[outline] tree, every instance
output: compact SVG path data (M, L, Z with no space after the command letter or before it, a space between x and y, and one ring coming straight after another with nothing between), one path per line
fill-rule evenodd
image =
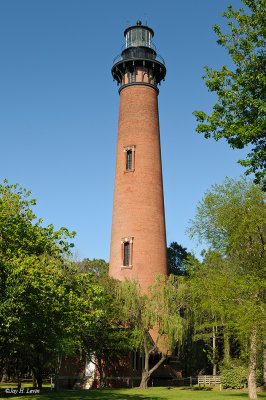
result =
M75 347L79 345L77 338L74 334L84 319L84 315L89 315L92 320L96 313L94 305L97 298L95 291L95 285L90 277L77 274L76 269L66 264L60 264L58 260L48 257L24 256L12 260L6 281L7 287L4 300L0 309L1 316L5 322L2 328L1 347L7 359L17 364L17 373L19 377L25 366L32 371L37 381L39 389L41 388L43 377L54 371L57 353L62 354L72 353Z
M188 253L186 248L183 247L176 242L172 242L168 248L167 246L167 255L168 273L181 276L186 274L186 271L184 267L184 264L190 254L191 253Z
M95 308L101 311L93 321L90 320L90 314L87 314L88 318L87 323L81 324L77 333L80 338L80 344L85 351L87 358L97 367L100 377L101 388L106 386L106 377L111 366L131 350L132 346L130 338L130 330L122 328L121 317L121 303L115 296L116 281L108 276L109 265L104 259L95 259L91 260L86 257L83 261L74 263L80 273L90 274L94 282L98 284L102 293L97 298L94 304Z
M77 268L79 272L86 273L90 273L94 276L96 280L98 280L108 275L109 267L109 263L102 259L96 259L90 260L89 258L85 258L80 262L75 262L74 264Z
M127 329L123 328L121 320L122 304L120 300L118 300L115 294L116 286L116 281L106 276L100 279L99 283L101 288L101 295L97 297L94 307L100 311L92 321L89 320L87 324L83 324L79 329L82 347L84 349L89 360L96 365L100 376L100 381L101 387L106 387L106 377L110 369L117 361L131 350L132 350L131 331Z
M183 287L182 282L172 275L168 278L164 276L159 275L153 285L150 286L148 294L142 294L138 282L126 280L120 283L118 289L118 297L123 304L122 311L122 320L125 326L132 330L132 338L135 349L144 352L145 361L140 388L146 389L151 375L167 358L171 353L178 340L182 342L183 330L183 319L180 314L182 306L182 291ZM158 362L151 367L149 364L150 355L154 353L160 355Z
M230 322L228 319L228 312L225 308L224 302L221 301L220 292L224 293L223 286L225 283L225 267L226 260L217 252L209 250L208 252L204 252L204 258L202 262L194 262L194 268L190 270L190 278L189 282L190 296L191 300L189 305L193 313L194 337L195 340L204 340L207 346L206 350L208 358L212 363L213 367L212 375L216 375L218 364L222 359L221 352L218 345L218 340L224 339L224 357L229 364L230 352L228 341L228 337L230 329Z
M10 185L6 182L0 188L0 315L0 356L2 367L9 359L16 367L16 371L19 377L24 367L28 366L33 372L41 388L43 375L47 369L51 371L56 353L65 351L76 344L73 334L84 319L84 315L89 313L91 317L99 312L93 305L97 298L96 285L89 274L77 274L77 270L73 268L68 260L69 249L73 246L66 241L75 235L64 228L56 232L51 224L46 227L41 226L42 220L37 220L31 208L37 203L34 199L29 199L31 193L16 185Z
M201 293L206 298L212 293L212 301L215 309L222 313L226 314L235 331L240 338L244 336L249 343L249 370L248 383L250 400L257 399L256 390L256 370L257 348L265 333L265 293L266 285L265 278L266 274L265 261L265 231L266 221L265 198L259 187L243 178L239 181L227 179L223 185L215 185L207 192L197 208L196 216L191 222L190 231L191 235L207 241L213 249L219 251L224 258L224 262L220 263L218 268L208 268L209 263L204 267L205 273L201 280L204 285L204 289ZM209 280L213 286L209 285L207 291L205 283ZM204 270L200 269L200 274Z
M235 67L231 70L224 65L219 72L205 66L206 73L203 77L210 92L216 92L219 101L213 106L213 112L209 115L202 111L194 111L198 124L196 131L204 134L206 139L212 137L217 141L224 137L232 148L241 149L248 145L253 147L245 160L239 160L240 164L247 167L246 174L255 173L255 183L261 182L266 191L265 173L266 169L266 152L265 133L266 129L265 116L265 98L266 88L265 67L266 63L265 50L266 0L242 0L243 4L249 8L246 14L243 9L234 12L232 6L228 6L228 11L223 13L224 17L228 19L229 33L223 33L218 25L214 25L213 29L219 38L217 44L226 48Z

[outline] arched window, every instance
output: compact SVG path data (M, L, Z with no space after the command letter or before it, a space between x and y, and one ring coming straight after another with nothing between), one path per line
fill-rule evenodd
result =
M125 161L125 167L124 172L133 172L135 169L135 154L136 146L134 145L126 145L125 147L124 145Z
M129 236L121 239L121 263L122 263L121 267L124 268L132 268L133 256L133 241L134 237L133 236Z

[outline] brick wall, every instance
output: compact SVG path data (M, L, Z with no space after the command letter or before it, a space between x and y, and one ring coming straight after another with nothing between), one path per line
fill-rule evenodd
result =
M123 88L120 93L120 100L116 164L111 243L110 260L110 276L122 280L126 278L138 280L143 290L146 291L147 287L152 283L157 273L167 274L165 225L163 191L160 140L157 95L157 91L153 87L142 85L131 85ZM122 268L121 239L128 236L133 237L133 248L132 267ZM135 145L135 160L134 171L126 171L125 146Z

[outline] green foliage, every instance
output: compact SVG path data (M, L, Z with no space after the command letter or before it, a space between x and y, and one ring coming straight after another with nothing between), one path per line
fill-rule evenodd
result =
M158 275L156 280L153 285L149 287L149 294L142 294L140 286L137 282L126 280L119 285L118 292L118 298L123 302L123 306L122 310L124 322L130 324L135 343L135 348L144 351L144 343L146 339L152 346L153 340L148 332L154 330L157 334L155 348L167 353L171 350L178 340L182 340L183 330L183 321L180 315L180 310L182 307L182 294L183 286L172 274L168 279L164 276ZM167 335L167 348L164 348L165 344L165 339L164 335Z
M148 288L148 294L143 294L138 282L126 280L119 284L117 292L118 299L123 303L121 318L124 325L131 329L134 348L145 353L145 366L142 375L142 381L140 387L147 388L147 383L152 372L156 370L172 351L178 341L182 341L184 330L184 323L180 313L183 305L184 286L181 279L171 275L168 278L163 275L158 275L153 285ZM149 361L150 356L154 351L162 355L156 365L150 368Z
M239 181L226 179L223 185L215 185L205 195L198 207L196 217L191 223L190 231L192 236L196 235L200 239L207 241L215 251L207 252L202 263L195 266L191 287L194 298L199 304L198 310L201 318L208 323L215 321L226 328L227 334L231 332L236 336L249 357L249 394L252 399L256 397L256 362L258 345L265 335L265 305L266 275L265 250L265 235L266 219L265 196L258 187L243 178Z
M129 331L121 329L120 314L121 304L114 295L114 281L107 277L108 265L104 260L86 259L79 263L71 263L69 259L71 246L66 239L74 237L75 232L70 233L65 227L55 231L52 225L42 226L42 219L37 219L31 208L37 203L34 199L30 199L30 193L17 185L10 185L6 182L0 188L0 317L0 359L2 364L11 368L18 376L25 367L31 368L41 388L43 374L57 373L62 355L75 354L82 346L90 358L96 362L101 374L103 366L107 367L109 362L117 359L122 352L130 349Z
M265 344L264 342L266 341L262 341L258 349L257 367L256 374L256 381L257 387L263 386L264 384L264 371L265 367L264 366L265 362L264 358L265 358L264 348Z
M109 267L109 263L102 259L96 259L90 260L89 258L85 258L80 262L75 262L74 264L77 268L79 272L86 273L90 273L94 276L96 280L98 280L108 275Z
M8 364L19 374L23 368L28 367L33 371L40 387L43 373L52 368L57 352L68 352L79 344L74 334L80 325L88 325L89 321L93 321L99 312L93 305L100 293L99 285L92 281L92 274L77 274L76 268L72 267L68 259L72 245L67 242L67 238L72 238L75 233L71 233L65 228L55 231L52 225L42 226L42 220L37 219L31 208L37 203L34 199L30 199L30 193L17 185L9 185L5 180L4 185L0 185L0 331L0 355L1 363Z
M118 362L118 360L126 354L134 347L131 338L131 331L127 329L123 329L121 320L122 308L122 304L116 297L115 292L117 284L115 280L104 275L101 279L98 278L101 288L101 295L96 297L93 304L93 308L100 311L91 319L91 313L86 314L84 318L89 318L89 323L79 327L79 333L81 346L86 352L88 358L96 365L100 375L101 385L103 388L106 384L105 377L110 366ZM98 260L93 260L95 265ZM103 260L99 260L101 265Z
M92 281L98 285L100 289L100 295L95 297L93 305L94 309L99 311L91 321L91 313L85 313L85 321L88 317L88 323L79 325L76 334L80 341L80 345L85 351L88 359L97 366L100 376L101 387L106 387L106 376L111 365L113 365L132 349L131 332L127 329L122 329L121 316L121 310L122 304L117 298L115 294L116 288L116 281L108 276L109 265L104 259L95 259L91 260L87 258L82 261L74 263L79 273L87 275L91 277Z
M188 377L189 376L196 376L200 373L203 374L207 374L211 373L211 366L209 362L208 355L206 349L208 342L207 343L200 339L195 339L195 333L196 325L193 316L192 311L188 315L188 310L185 315L186 320L186 328L184 337L182 343L178 343L177 350L176 350L178 358L178 365L180 365L180 370L182 370L182 376Z
M203 290L212 300L210 307L218 307L218 312L228 316L230 310L230 317L234 320L238 330L247 334L251 332L252 326L257 326L263 335L263 323L265 310L263 294L265 290L266 282L265 251L264 247L265 239L266 213L264 195L258 187L243 178L239 181L226 179L223 185L214 185L211 191L207 192L197 208L197 213L194 220L191 224L190 230L191 234L210 243L213 248L222 251L223 257L213 254L208 256L199 270L197 280L199 288L204 286ZM228 302L232 307L224 309ZM220 298L220 303L214 300Z
M57 257L62 256L68 252L73 245L68 243L65 239L74 237L75 232L69 232L65 227L55 232L52 224L45 227L41 226L42 220L37 218L31 209L36 203L36 199L29 199L31 192L24 189L17 184L13 185L9 185L5 180L4 185L0 185L0 252L1 260L5 260L10 259L14 256L18 256L22 254L39 255L45 253Z
M238 162L247 168L246 174L255 173L255 183L264 182L264 190L266 189L265 182L266 153L265 134L266 129L265 118L265 99L266 87L265 68L266 64L265 51L266 0L241 0L249 11L245 13L244 9L235 12L232 7L228 5L228 10L222 14L228 21L229 33L222 33L221 28L215 24L213 28L219 39L217 43L227 50L235 67L232 71L224 65L221 70L217 71L205 66L206 73L203 77L210 92L216 92L219 101L213 106L213 112L209 115L202 111L193 111L199 123L196 130L200 133L204 133L206 138L213 137L216 141L224 137L232 148L241 149L249 144L252 148L246 159Z
M265 270L264 257L264 243L266 214L265 203L265 195L261 193L260 188L243 178L239 181L227 178L222 185L214 185L211 190L207 191L203 199L197 207L197 212L195 218L191 222L189 230L191 237L196 236L200 241L203 240L210 244L213 249L220 251L226 256L237 257L239 261L242 260L241 266L247 272L258 274L263 278Z
M190 253L188 253L186 248L183 247L176 242L172 242L168 248L167 246L167 256L168 274L172 274L180 276L185 275L186 275L185 262L187 259Z
M224 368L222 369L221 374L220 374L222 387L225 389L240 389L244 387L246 387L247 383L248 370L246 367L242 366L236 366L238 367Z

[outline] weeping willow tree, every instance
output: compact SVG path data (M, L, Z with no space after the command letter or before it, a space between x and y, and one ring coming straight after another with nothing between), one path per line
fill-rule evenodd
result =
M142 294L139 282L126 280L118 285L117 297L123 302L123 323L132 329L132 333L135 349L143 352L145 360L140 387L146 389L151 375L167 358L170 354L179 340L181 343L184 330L184 320L181 316L183 307L184 300L185 285L180 277L171 276L168 278L163 275L158 275L153 285L150 286L147 294ZM151 367L149 362L150 356L155 353L159 355L159 361Z

